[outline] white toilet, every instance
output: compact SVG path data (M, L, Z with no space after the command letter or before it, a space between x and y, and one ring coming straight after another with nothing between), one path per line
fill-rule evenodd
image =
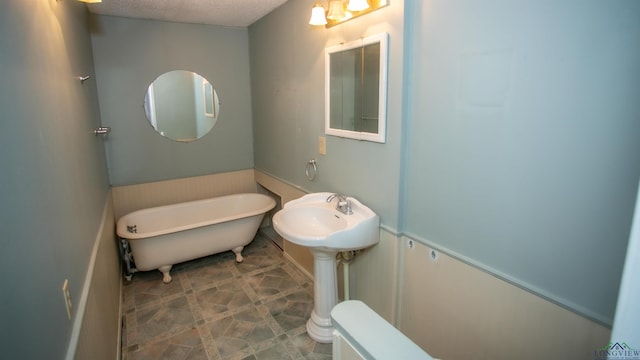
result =
M332 322L335 329L333 337L333 360L388 359L433 360L433 358L361 301L351 300L337 304L331 311Z

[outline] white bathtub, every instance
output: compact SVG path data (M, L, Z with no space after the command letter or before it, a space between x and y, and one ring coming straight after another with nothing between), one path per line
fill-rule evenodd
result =
M157 207L135 211L120 218L117 223L117 235L128 240L137 270L142 271L157 269L163 273L163 282L167 283L171 281L170 270L174 264L230 250L235 253L237 262L244 261L240 251L252 241L261 223L264 214L275 206L275 200L268 196L255 193L244 193Z

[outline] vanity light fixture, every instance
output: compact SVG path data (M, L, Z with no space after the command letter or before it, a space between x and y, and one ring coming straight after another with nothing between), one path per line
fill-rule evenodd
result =
M383 7L389 5L389 0L328 0L328 7L327 11L320 1L316 1L314 5L309 23L310 25L331 27L348 20L368 13Z

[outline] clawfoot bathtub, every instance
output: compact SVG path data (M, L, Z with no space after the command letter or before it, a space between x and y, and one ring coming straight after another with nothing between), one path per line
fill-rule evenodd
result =
M170 270L174 264L230 250L235 253L237 262L243 262L241 250L252 241L261 223L264 214L275 206L275 200L268 196L255 193L244 193L157 207L135 211L120 218L117 223L117 233L120 238L126 239L129 243L137 271L157 269L163 273L163 282L167 283L171 281Z

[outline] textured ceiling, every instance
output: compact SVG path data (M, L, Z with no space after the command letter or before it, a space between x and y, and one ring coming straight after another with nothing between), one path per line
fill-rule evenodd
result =
M191 23L218 25L222 26L247 27L288 0L102 0L102 3L88 4L90 13L127 17Z

